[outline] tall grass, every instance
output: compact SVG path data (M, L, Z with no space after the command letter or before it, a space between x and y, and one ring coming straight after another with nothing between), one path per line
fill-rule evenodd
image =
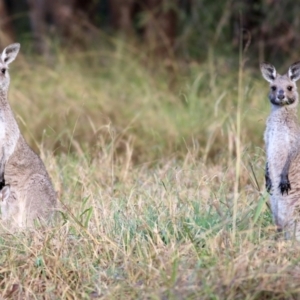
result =
M113 49L103 49L87 53L71 53L59 52L53 56L51 65L27 56L11 67L12 86L10 92L10 101L26 138L34 148L40 151L60 196L60 218L52 227L17 233L11 232L9 228L1 228L0 283L1 297L5 299L293 299L299 297L299 245L281 240L276 234L268 207L263 178L264 158L262 135L268 108L264 83L246 67L243 72L243 85L238 89L238 70L225 59L213 57L214 74L209 71L208 63L177 63L178 71L170 82L170 74L162 68L153 69L145 61L143 54L118 42ZM240 144L237 149L236 112L240 104ZM240 150L240 172L236 178L236 155ZM240 188L235 199L237 180ZM233 207L237 213L233 222Z
M125 153L124 141L130 139L134 147L133 158L134 162L143 162L171 156L183 158L188 149L195 149L199 157L204 156L205 160L215 159L219 154L223 155L224 140L231 139L232 128L236 113L238 72L230 61L222 58L216 59L210 63L191 61L190 63L174 62L177 66L172 74L164 69L164 61L154 68L137 49L127 47L122 42L118 42L114 49L98 49L84 53L57 52L51 59L50 63L27 57L16 62L12 69L12 85L10 93L10 101L23 127L23 131L28 141L36 147L35 142L43 141L45 147L58 153L78 150L79 145L92 154L98 151L98 143L104 140L109 143L112 133L116 138L118 153ZM244 87L245 103L241 106L243 127L241 134L248 137L247 144L262 145L261 133L264 127L263 120L258 127L256 122L263 119L267 113L267 102L265 98L265 92L261 92L263 85L253 77L248 69ZM215 72L211 72L209 64L213 63Z

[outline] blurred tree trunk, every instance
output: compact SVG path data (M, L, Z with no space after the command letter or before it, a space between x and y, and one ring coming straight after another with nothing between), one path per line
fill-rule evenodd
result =
M243 44L245 45L250 37L252 41L257 41L260 37L260 28L262 24L263 19L263 15L261 11L262 0L238 0L234 2L232 17L234 21L234 38L233 40L234 46L238 47L239 43L240 34L240 30L243 30Z
M92 9L95 4L95 1L74 0L27 0L29 7L29 13L33 34L35 41L35 48L39 53L44 54L48 52L47 37L49 34L53 33L62 38L63 41L67 41L78 45L85 42L87 36L83 30L87 28L91 29L91 25L88 13L94 14L95 10Z
M133 10L135 2L135 0L110 0L109 5L110 5L111 15L111 19L112 25L114 28L123 32L126 34L132 35L134 33L133 18Z
M176 5L176 1L164 0L146 0L147 20L145 26L145 30L144 37L147 44L152 52L160 56L173 55L173 48L176 35L177 21Z
M5 0L0 0L0 21L1 19L0 26L0 43L1 47L7 46L7 44L9 44L13 42L15 38L15 36L12 23L11 21L11 17L8 12L5 2Z
M48 51L47 40L46 42L47 36L51 30L55 30L56 33L61 36L71 36L75 34L74 30L74 26L77 24L74 19L74 0L27 0L29 7L29 13L33 34L35 41L35 46L36 50L40 53L45 53Z
M29 9L29 15L32 32L33 32L34 44L35 49L41 54L46 52L47 48L46 37L46 23L45 19L47 10L47 4L45 0L27 0Z
M111 21L114 28L121 31L127 35L131 35L140 30L148 49L156 55L164 56L173 53L173 48L176 35L177 19L177 15L176 10L177 0L174 1L170 0L146 0L142 2L137 0L110 0ZM134 20L137 14L140 14L143 13L145 17L142 23L142 28L134 28Z

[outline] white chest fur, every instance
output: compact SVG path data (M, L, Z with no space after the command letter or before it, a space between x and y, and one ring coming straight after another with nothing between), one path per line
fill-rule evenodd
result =
M3 145L4 143L6 132L6 124L3 116L0 112L0 144Z
M0 115L0 155L3 159L4 157L5 162L7 161L14 151L20 134L19 129L16 122L11 122L9 117L4 113L1 110Z
M278 124L273 125L268 124L265 135L266 150L267 154L268 161L270 161L274 162L278 161L278 158L282 158L291 146L292 141L292 137L288 134L288 129L283 126L278 126Z

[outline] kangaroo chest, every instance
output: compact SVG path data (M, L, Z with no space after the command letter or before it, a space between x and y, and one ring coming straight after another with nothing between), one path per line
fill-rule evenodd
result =
M0 112L0 144L3 145L5 140L6 130L6 125L5 120L3 114L3 113Z
M264 139L265 138L267 158L269 169L271 179L276 182L279 180L279 176L287 160L296 149L299 142L299 136L300 138L298 123L274 120L270 118L267 123L267 126Z
M295 142L295 138L291 135L289 133L287 129L288 128L283 127L279 128L278 126L272 126L271 128L267 128L265 139L266 141L266 150L268 158L268 159L272 159L272 161L276 161L282 157L286 156L287 153L291 148Z
M293 138L294 137L290 136L288 128L283 124L275 122L268 122L267 126L265 136L266 147L267 159L269 166L269 171L272 181L276 181L279 180L279 175L287 159L288 155L293 143Z
M1 111L0 112L0 153L3 159L4 157L5 161L7 161L14 151L18 140L19 138L19 130L17 124L14 119L10 118L5 112Z

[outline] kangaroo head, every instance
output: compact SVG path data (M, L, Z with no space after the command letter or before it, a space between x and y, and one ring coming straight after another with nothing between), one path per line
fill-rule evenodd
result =
M277 73L275 68L273 65L266 63L261 63L260 68L263 76L270 84L270 89L269 98L271 103L275 106L284 106L289 105L296 106L298 103L298 95L296 83L297 80L300 79L300 62L296 62L289 67L288 71L285 75L281 75Z
M3 51L1 55L0 64L0 90L5 91L9 88L10 79L8 71L8 65L13 61L14 61L18 53L20 48L20 44L19 43L15 43L6 47Z

